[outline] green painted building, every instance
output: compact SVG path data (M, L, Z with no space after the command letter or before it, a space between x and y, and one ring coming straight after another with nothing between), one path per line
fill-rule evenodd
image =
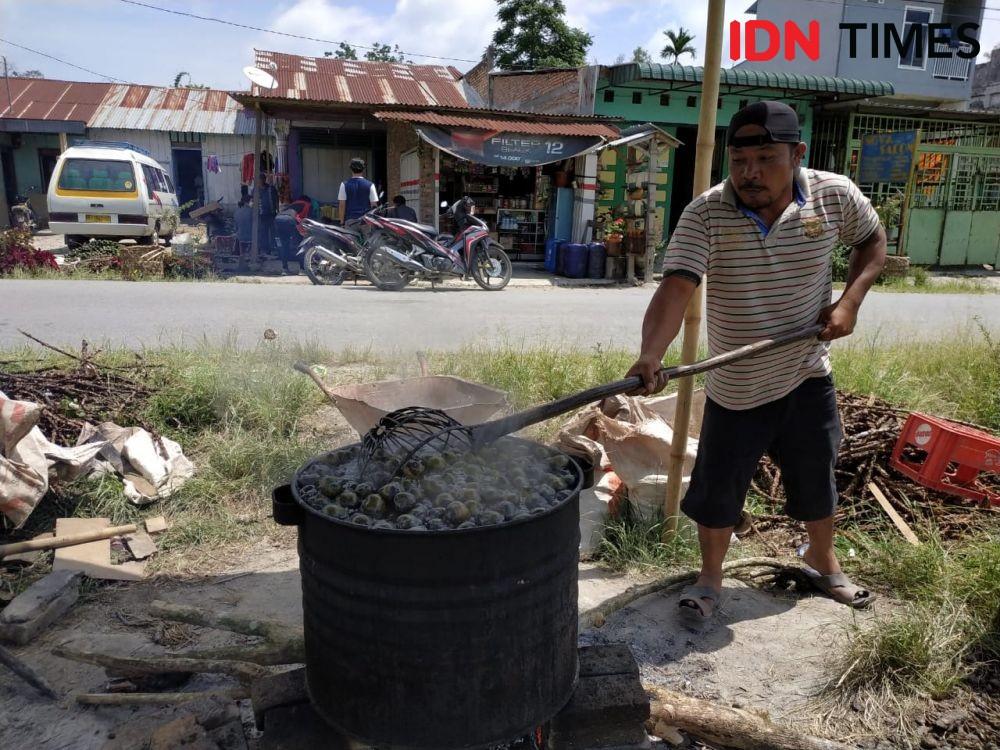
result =
M682 145L664 151L666 164L657 165L663 176L656 181L662 186L656 196L658 212L665 237L669 234L685 205L691 200L698 118L701 105L703 68L683 65L625 64L599 69L593 96L593 114L623 118L629 124L652 123L676 138ZM713 182L722 181L727 173L724 155L725 127L733 114L748 103L761 100L781 100L798 110L805 143L812 145L815 105L825 102L841 102L864 98L890 95L894 92L890 83L749 70L738 68L722 69L717 117L716 149L713 167ZM604 150L599 161L597 216L605 215L628 201L630 171L645 169L629 160L636 155L626 147Z

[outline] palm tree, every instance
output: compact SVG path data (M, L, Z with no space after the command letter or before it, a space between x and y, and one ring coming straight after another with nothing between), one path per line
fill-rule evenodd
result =
M660 53L661 57L675 63L682 54L689 54L693 57L696 53L695 49L690 43L694 40L695 36L683 27L680 27L677 32L670 30L663 32L669 41L664 47Z

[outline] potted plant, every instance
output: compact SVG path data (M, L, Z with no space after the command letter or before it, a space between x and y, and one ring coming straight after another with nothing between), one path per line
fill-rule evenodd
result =
M610 256L616 256L621 254L622 239L626 229L625 220L622 218L615 218L608 221L605 225L604 236L607 254Z
M877 213L883 226L885 229L888 241L892 242L898 240L899 222L901 215L901 209L902 197L900 193L896 193L882 201L876 208Z

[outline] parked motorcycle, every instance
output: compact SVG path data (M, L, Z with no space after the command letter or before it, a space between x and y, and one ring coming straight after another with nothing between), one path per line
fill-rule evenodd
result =
M327 224L308 219L301 221L307 235L299 246L298 251L304 271L313 283L319 285L338 285L349 279L365 279L364 256L372 245L377 245L386 241L378 217L384 216L388 209L384 205L373 209L360 219L348 222L345 226ZM431 236L438 237L438 231L430 225L416 225Z
M33 233L37 227L37 218L28 198L20 194L15 196L15 201L9 210L12 229L26 230ZM33 192L35 188L31 188L28 192Z
M463 197L452 205L445 214L454 218L459 230L458 235L430 235L434 228L407 221L373 214L365 217L383 231L378 243L370 241L363 259L366 276L380 290L399 291L416 278L438 283L449 277L472 278L483 290L496 291L503 289L511 278L512 264L504 249L490 238L487 224L473 215L474 203L469 197Z
M311 219L302 219L302 225L307 234L300 244L297 252L303 269L314 285L340 285L349 277L364 278L364 271L361 257L364 251L364 239L358 226L343 227L325 224Z

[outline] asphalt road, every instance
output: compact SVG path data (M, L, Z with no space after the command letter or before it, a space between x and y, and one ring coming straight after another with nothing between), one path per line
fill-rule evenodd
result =
M0 281L0 349L25 344L17 329L23 329L51 343L78 346L82 340L130 347L232 340L242 347L256 347L268 327L277 332L281 341L310 342L336 350L348 347L372 347L381 352L409 352L419 348L453 349L470 342L527 344L638 347L643 314L652 288L616 289L511 288L497 293L465 288L437 291L421 288L395 293L379 292L367 286L333 288L282 284L126 282L104 281ZM991 329L1000 332L1000 295L872 293L864 303L856 336L886 341L904 338L937 339L972 326L975 316Z

